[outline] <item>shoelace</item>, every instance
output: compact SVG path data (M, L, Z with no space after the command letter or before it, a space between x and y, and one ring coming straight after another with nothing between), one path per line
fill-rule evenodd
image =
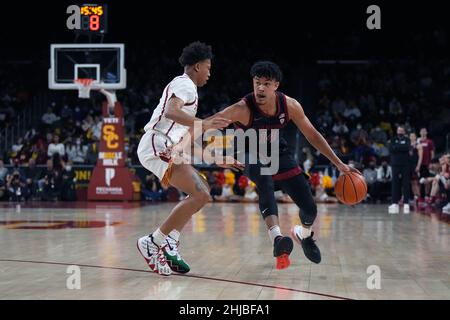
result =
M170 250L170 251L175 253L178 260L181 260L181 257L178 251L178 242L170 238L169 237L166 241Z
M313 239L314 233L315 232L311 232L311 233L310 237L303 239L304 242L311 243L313 244L317 241Z
M162 267L163 266L167 264L167 261L162 251L160 250L157 254L157 258L159 263L160 263Z

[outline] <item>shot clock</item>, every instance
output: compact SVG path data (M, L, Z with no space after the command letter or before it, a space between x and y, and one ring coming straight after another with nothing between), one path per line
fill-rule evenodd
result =
M81 22L80 31L83 32L94 33L98 33L103 34L107 32L107 6L103 4L102 5L94 4L84 4L80 6Z
M69 30L74 30L78 32L90 34L105 34L107 31L107 5L103 4L83 4L81 5L71 5L67 7L66 13L70 14L67 19L66 25Z

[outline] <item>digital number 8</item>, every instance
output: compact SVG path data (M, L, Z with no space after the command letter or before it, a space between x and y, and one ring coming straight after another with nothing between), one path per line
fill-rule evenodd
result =
M100 25L99 24L99 16L97 15L92 15L90 18L90 29L94 31L100 30L99 29Z

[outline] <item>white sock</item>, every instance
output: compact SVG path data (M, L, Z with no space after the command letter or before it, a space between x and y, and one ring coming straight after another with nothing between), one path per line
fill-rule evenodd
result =
M168 236L172 238L174 240L178 242L180 236L180 232L177 230L175 229L171 231Z
M282 236L280 229L281 228L277 225L275 225L270 228L268 232L269 234L269 236L272 242L274 242L275 238L279 236Z
M305 228L304 226L300 226L300 238L303 239L307 238L311 236L311 228Z
M154 232L153 232L152 236L153 238L153 242L159 247L161 247L167 237L167 235L163 234L159 228Z

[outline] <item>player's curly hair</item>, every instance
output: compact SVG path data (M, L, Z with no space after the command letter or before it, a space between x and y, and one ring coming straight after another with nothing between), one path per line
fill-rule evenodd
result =
M201 42L197 41L190 44L184 48L178 62L184 67L187 66L191 66L197 63L207 59L212 59L213 55L211 46Z
M258 61L253 65L251 69L250 74L252 78L257 77L261 78L264 77L270 80L274 80L278 82L281 82L283 77L282 71L278 65L270 61Z

